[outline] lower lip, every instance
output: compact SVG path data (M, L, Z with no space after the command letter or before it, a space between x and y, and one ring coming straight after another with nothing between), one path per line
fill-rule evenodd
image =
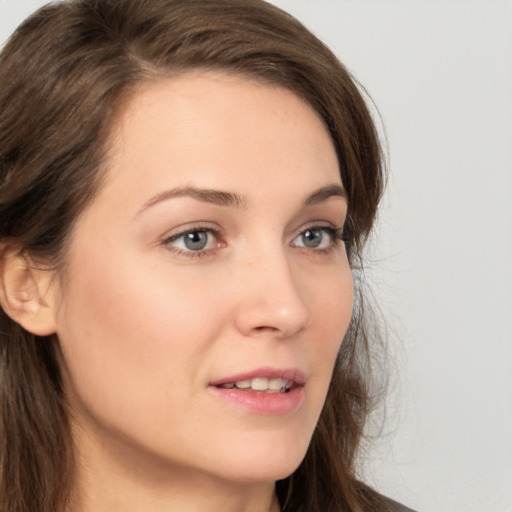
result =
M213 394L231 403L236 406L254 413L269 415L280 415L292 413L298 409L302 403L304 394L302 386L296 387L284 393L266 393L262 392L246 391L235 388L228 389L211 386L209 389Z

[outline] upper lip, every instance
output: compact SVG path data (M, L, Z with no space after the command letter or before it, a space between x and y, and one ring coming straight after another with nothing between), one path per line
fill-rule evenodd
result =
M260 378L275 379L279 378L285 380L292 381L297 385L303 386L306 380L303 372L295 368L282 369L267 367L262 367L260 368L218 379L210 382L210 386L218 386L226 384L233 383L245 380L251 380L255 378Z

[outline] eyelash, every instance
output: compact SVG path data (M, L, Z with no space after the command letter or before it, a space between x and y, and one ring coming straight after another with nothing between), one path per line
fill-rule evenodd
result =
M217 240L221 239L221 234L220 230L210 226L200 225L193 225L184 230L163 240L163 245L170 251L180 256L184 256L190 258L198 258L214 254L220 248L222 243L217 242L217 247L208 249L197 250L187 249L182 249L172 245L175 242L186 235L197 233L206 233L213 236ZM308 231L321 231L327 234L330 239L330 243L328 247L324 248L309 248L305 246L291 245L294 247L307 250L310 253L317 255L326 255L330 253L340 246L345 244L343 227L337 228L331 225L323 225L313 224L305 227L296 234L293 241Z
M172 243L178 240L188 234L199 233L206 233L214 236L214 238L218 240L221 238L221 234L220 230L208 225L195 224L190 226L189 226L184 230L163 240L163 245L170 251L180 256L183 256L191 258L195 258L202 257L213 254L219 247L212 249L208 249L195 251L189 249L185 250L172 245Z
M337 228L330 225L311 225L301 230L294 239L295 240L306 232L309 231L321 231L326 233L330 240L328 247L322 248L311 248L300 246L294 246L303 249L308 250L316 255L325 255L329 254L345 243L344 236L343 227Z

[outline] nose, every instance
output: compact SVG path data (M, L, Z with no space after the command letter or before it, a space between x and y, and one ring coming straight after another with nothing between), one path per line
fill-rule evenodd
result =
M302 331L308 326L311 320L311 313L304 295L306 290L301 289L301 275L293 271L283 251L275 251L271 254L261 255L252 258L243 267L245 272L238 276L238 302L235 317L236 328L245 336L270 336L280 339L288 339Z

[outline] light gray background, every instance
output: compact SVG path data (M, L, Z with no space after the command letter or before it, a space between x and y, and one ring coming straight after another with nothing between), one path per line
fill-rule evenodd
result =
M387 434L368 456L367 479L383 491L421 512L512 512L512 160L512 1L500 0L272 0L299 18L329 45L369 91L381 113L388 140L391 174L370 274L390 328L390 338L400 374L388 407ZM43 2L36 0L0 0L0 41L4 41L19 22Z

